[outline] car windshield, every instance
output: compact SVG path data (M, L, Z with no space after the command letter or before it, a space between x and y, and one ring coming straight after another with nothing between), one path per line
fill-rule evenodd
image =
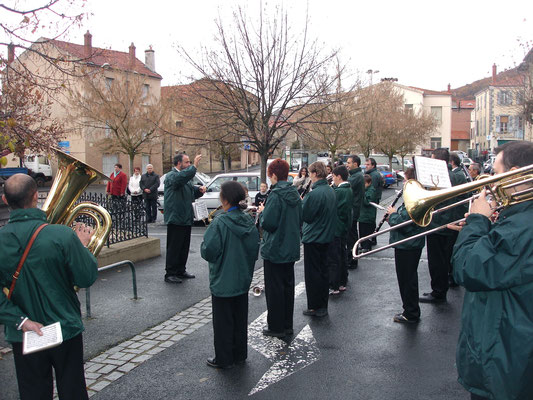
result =
M209 184L208 189L211 192L220 192L220 191L222 184L233 179L229 176L225 176L223 177L219 177L214 180Z

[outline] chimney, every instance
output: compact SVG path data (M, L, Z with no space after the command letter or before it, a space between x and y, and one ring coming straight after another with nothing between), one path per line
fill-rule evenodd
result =
M86 58L90 58L92 55L92 36L89 31L87 31L84 36L84 54Z
M495 63L494 63L492 67L492 83L493 85L496 84L497 71L497 67Z
M15 57L15 47L13 43L10 43L8 46L8 64L10 64L14 61Z
M132 42L130 46L129 47L129 58L130 68L134 69L133 68L135 64L136 59L135 52L136 49L133 42Z
M153 50L151 45L150 44L149 49L145 50L145 64L147 68L153 72L155 72L155 63L154 50Z
M447 93L451 93L451 86L452 85L448 84L447 89Z

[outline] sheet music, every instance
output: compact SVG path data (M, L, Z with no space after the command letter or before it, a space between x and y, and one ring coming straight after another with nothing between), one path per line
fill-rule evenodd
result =
M426 157L418 156L414 157L417 180L424 186L430 188L437 188L442 189L451 187L447 163L445 161Z
M51 348L60 345L63 340L60 322L55 323L41 328L42 336L40 336L36 333L32 331L24 332L23 337L23 355L29 354Z
M207 207L206 202L202 201L195 201L193 204L194 216L197 221L203 220L208 218L209 214Z

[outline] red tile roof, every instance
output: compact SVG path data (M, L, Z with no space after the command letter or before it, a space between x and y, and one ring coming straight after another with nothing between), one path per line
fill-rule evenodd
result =
M143 62L136 58L133 69L130 64L129 52L122 52L114 50L92 47L92 56L89 60L85 60L85 49L84 45L80 45L68 42L57 40L50 40L49 43L61 50L66 52L79 59L96 64L97 66L101 66L107 63L113 68L126 71L134 71L138 73L159 79L163 79L161 75L148 69Z
M447 95L451 96L451 93L449 93L445 91L439 91L429 90L412 86L408 86L411 88L422 91L423 93L423 95Z

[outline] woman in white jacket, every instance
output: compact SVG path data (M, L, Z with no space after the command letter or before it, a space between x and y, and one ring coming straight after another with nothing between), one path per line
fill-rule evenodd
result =
M128 185L128 189L131 196L132 202L134 204L139 204L142 200L142 191L140 187L141 171L139 167L134 167L134 174L130 177Z

